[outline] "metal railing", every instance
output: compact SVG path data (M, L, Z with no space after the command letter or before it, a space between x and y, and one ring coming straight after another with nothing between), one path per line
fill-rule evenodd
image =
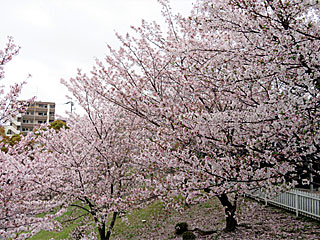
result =
M295 212L296 216L302 215L310 217L315 219L320 220L320 194L313 193L302 191L295 189L291 190L283 193L281 193L276 196L272 198L267 197L266 194L259 190L254 191L246 195L260 201L264 201L266 205L268 204L276 206L290 211Z

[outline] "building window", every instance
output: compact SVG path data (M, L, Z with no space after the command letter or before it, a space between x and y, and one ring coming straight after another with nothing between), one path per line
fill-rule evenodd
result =
M33 123L33 120L24 120L21 122L26 123Z
M21 122L26 123L33 123L33 120L25 120L25 119Z
M46 104L39 104L39 106L38 104L39 108L47 108L49 106Z

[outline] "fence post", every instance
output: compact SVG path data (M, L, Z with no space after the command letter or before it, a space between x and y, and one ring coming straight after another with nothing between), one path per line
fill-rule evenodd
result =
M314 188L313 183L313 175L314 174L310 173L310 189L313 193ZM310 170L314 170L312 168L312 163L310 163L309 166Z
M297 218L299 213L298 198L298 194L296 190L294 191L295 193L295 202L296 212L296 216Z

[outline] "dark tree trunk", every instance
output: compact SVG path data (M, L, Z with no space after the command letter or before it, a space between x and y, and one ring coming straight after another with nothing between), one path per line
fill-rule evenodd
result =
M98 228L99 236L100 236L100 240L109 240L112 232L112 230L115 224L116 219L118 212L114 212L112 218L109 228L106 234L106 224L104 223Z
M238 224L237 225L237 221L235 218L236 209L237 205L237 194L236 196L233 204L230 202L226 194L221 194L223 195L219 195L218 197L221 203L225 208L226 220L226 226L225 230L226 232L230 232L235 230Z
M98 228L99 233L100 237L101 240L107 240L105 233L105 224L103 223L101 227Z
M118 213L116 212L114 212L112 218L108 231L107 230L106 240L109 240L112 232L112 230L114 226L116 219Z

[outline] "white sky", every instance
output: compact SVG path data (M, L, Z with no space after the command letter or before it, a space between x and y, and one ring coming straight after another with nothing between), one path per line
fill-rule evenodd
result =
M0 18L0 48L4 47L7 41L7 36L13 36L17 45L21 46L20 54L13 59L5 68L5 78L1 84L10 84L26 80L29 73L33 76L27 80L20 99L26 99L36 96L38 101L51 101L56 102L56 114L63 115L66 110L70 110L70 105L66 105L68 92L64 86L59 83L61 78L68 79L76 75L76 69L90 70L94 63L95 56L101 59L107 52L106 43L117 48L119 43L115 36L115 31L124 34L130 31L130 25L138 26L143 18L148 21L156 20L159 24L162 20L160 4L155 0L26 0L0 0L1 11ZM172 11L187 15L190 11L194 0L171 0ZM75 112L80 111L77 105Z

